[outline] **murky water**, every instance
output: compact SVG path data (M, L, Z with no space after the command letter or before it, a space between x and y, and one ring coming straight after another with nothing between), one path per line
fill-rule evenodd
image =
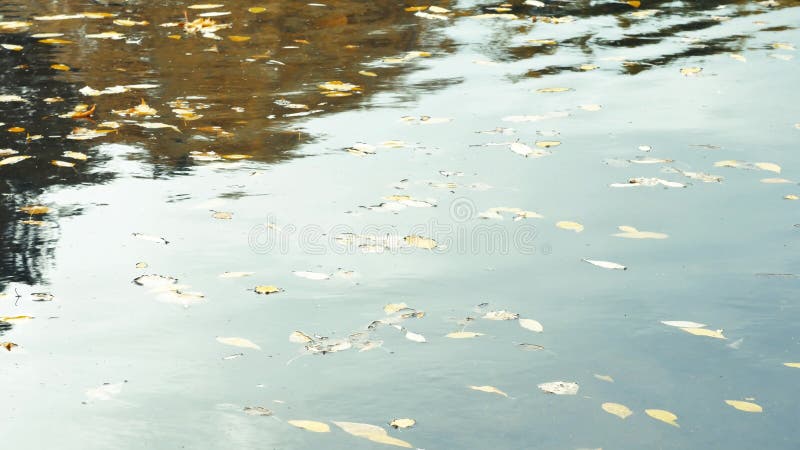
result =
M0 147L4 157L32 156L12 164L0 162L0 342L0 379L5 387L0 414L0 435L7 448L381 448L391 444L426 449L469 448L613 449L676 448L796 449L800 342L798 332L800 119L798 2L643 2L639 7L613 2L441 3L416 15L412 3L379 1L229 3L217 8L193 9L187 2L10 2L0 4ZM378 425L399 441L353 436L334 421ZM575 395L553 395L537 387L555 381L578 383ZM291 425L292 419L326 423L330 433L315 433ZM417 420L413 427L395 430L388 424L397 417ZM702 328L668 326L661 321L698 321Z

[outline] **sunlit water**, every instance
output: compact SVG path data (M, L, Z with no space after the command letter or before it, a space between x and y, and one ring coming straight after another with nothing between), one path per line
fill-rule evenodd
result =
M34 157L0 169L2 241L0 317L29 316L34 319L0 321L0 341L19 345L0 352L0 434L4 448L380 448L386 445L348 435L332 421L375 424L416 448L796 449L800 370L783 364L800 361L797 234L800 230L800 190L798 58L800 12L797 3L644 2L638 10L624 3L550 2L544 7L514 3L515 18L474 18L498 4L448 2L442 18L416 17L403 2L328 2L326 7L277 1L250 12L257 3L194 11L184 2L96 4L11 1L0 6L1 22L28 20L31 26L2 31L0 42L24 47L3 52L0 95L21 95L27 102L0 102L1 122L27 131L0 133L0 145ZM159 24L184 21L185 10L190 20L207 11L232 11L214 20L234 25L209 39ZM103 121L118 121L118 131L84 142L64 139L75 126L101 130ZM727 339L699 336L660 323L671 320L701 322ZM504 310L542 323L543 333L524 329L519 320L493 321L482 316ZM179 292L132 283L147 273L175 277ZM349 97L326 97L318 84L336 80L360 85ZM89 97L78 89L154 83L157 87ZM129 119L111 112L137 105L143 97L159 116ZM89 11L115 13L117 17L41 21L33 17ZM546 394L536 386L553 380L578 383L577 395ZM668 235L667 239L629 239L613 236L624 225ZM92 120L59 118L80 103L98 105ZM312 433L287 424L296 418L330 424L331 433ZM189 155L192 151L247 155L250 159L205 161ZM89 155L72 168L52 166L65 150ZM685 185L613 187L640 176ZM634 414L623 420L600 408L607 401L626 405ZM74 44L42 45L36 33L61 33ZM678 428L647 416L647 408L675 413ZM747 401L763 407L761 414L735 410L725 400ZM408 246L411 234L436 240L434 250ZM221 336L247 339L261 350L220 344ZM395 431L387 423L402 416L417 420L415 427ZM624 264L628 270L607 269L586 263L583 258ZM127 35L118 41L86 37L110 29ZM33 218L19 207L46 205L53 211ZM514 211L490 212L499 206L539 213L516 221ZM148 20L150 25L114 26L114 19ZM315 339L306 345L288 340L294 330ZM259 296L254 287L274 284L282 292ZM326 281L302 278L292 271L328 274ZM483 335L454 340L444 335L463 330ZM273 416L253 416L243 409L260 405ZM400 302L411 308L392 315L383 307ZM581 232L558 228L560 220L580 223ZM145 122L164 123L178 128L140 129ZM530 16L573 18L557 25ZM486 384L508 396L469 389ZM254 272L246 277L220 278L231 271ZM535 141L558 141L560 145L540 149ZM337 352L313 354L331 343ZM398 318L417 310L423 317Z

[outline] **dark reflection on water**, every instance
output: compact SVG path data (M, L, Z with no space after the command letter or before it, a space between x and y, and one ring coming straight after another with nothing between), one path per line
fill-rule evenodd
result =
M258 161L275 162L292 157L291 150L313 139L297 125L308 115L342 111L367 105L372 94L396 88L396 78L414 68L411 63L383 62L383 58L400 57L420 47L418 20L404 10L404 2L385 0L369 2L331 1L324 6L311 6L303 2L264 2L265 12L249 13L249 5L231 4L219 10L186 10L190 3L137 1L115 2L60 1L56 2L11 0L0 5L1 21L31 21L31 27L0 32L0 44L23 45L23 51L2 50L0 65L0 94L22 96L27 102L0 103L0 146L35 158L0 168L0 237L0 292L12 281L28 284L43 283L42 269L53 252L59 208L44 217L30 217L18 208L39 203L38 196L55 186L105 183L119 175L102 169L107 157L96 149L98 144L111 142L139 146L148 151L126 156L145 164L150 177L157 178L190 174L195 161L189 156L191 151L241 154ZM210 19L233 26L216 32L220 39L185 33L179 26L163 27L166 23L179 23L210 11L228 11L232 14ZM160 122L179 129L142 129L111 111L132 108L142 99L158 111L156 116L133 120L140 122ZM333 79L360 85L363 89L345 97L326 98L317 85ZM65 140L74 127L109 129L104 121L116 121L122 126L112 133L90 140ZM66 150L86 153L90 159L71 168L55 167L49 164ZM135 84L154 84L153 89L132 89L122 93L87 96L78 91L86 85L96 90ZM34 17L88 12L113 12L117 17L42 21ZM82 103L97 106L92 118L76 119L58 117ZM72 44L50 45L39 43L38 33L60 33ZM126 38L117 40L87 38L91 35L108 31L123 33ZM112 23L115 18L150 22L146 25L119 26ZM43 219L51 224L43 227L21 223L27 219ZM190 109L190 121L172 112L174 108ZM51 64L66 64L70 71L52 70ZM8 127L24 127L26 132L7 133ZM230 41L231 36L248 36L247 42ZM53 97L63 98L63 102L44 102ZM377 76L362 75L359 71L374 72Z

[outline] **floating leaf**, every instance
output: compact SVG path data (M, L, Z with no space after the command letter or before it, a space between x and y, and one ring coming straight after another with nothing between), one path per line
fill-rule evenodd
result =
M149 235L141 233L132 233L132 234L135 238L152 242L160 243L165 245L170 243L165 238L156 236Z
M559 141L537 141L536 140L535 145L541 148L548 148L558 146L562 143Z
M433 239L417 235L411 235L409 236L405 236L403 239L406 244L410 246L425 249L432 249L437 247L437 242Z
M239 347L244 348L248 348L252 349L261 350L261 347L249 340L244 338L236 337L217 337L216 340L220 343L227 345Z
M723 340L727 339L723 334L723 330L711 330L703 328L681 328L681 330L694 335L707 337L719 339L723 339Z
M420 343L424 343L428 341L426 339L423 335L411 332L411 331L406 330L405 337L409 340Z
M362 70L363 71L359 71L358 73L363 76L373 77L377 77L378 75L375 73L370 71L366 71Z
M345 422L340 422L334 421L333 423L349 434L359 437L367 439L374 442L406 448L413 448L413 446L407 442L389 436L386 430L380 427L373 425L361 423Z
M85 160L89 158L86 154L79 152L70 151L66 151L61 155L67 158L84 161Z
M120 40L125 38L124 34L114 31L109 31L95 34L87 34L85 37L93 39L103 39Z
M34 317L25 315L19 315L17 316L4 316L0 317L0 321L7 322L12 323L10 322L25 321L33 319L34 319Z
M760 180L761 183L770 184L789 184L793 183L792 181L787 179L781 178L765 178Z
M274 413L272 411L266 408L259 406L254 407L244 407L243 410L246 414L254 416L270 416Z
M606 375L594 374L594 377L600 380L605 381L610 383L614 383L614 380L612 376Z
M167 128L172 129L180 133L180 130L176 126L163 123L153 122L140 122L135 124L142 128L151 129L162 129Z
M467 387L471 388L470 389L488 393L492 393L500 395L506 397L509 395L495 387L487 385L479 386L475 386L471 385Z
M70 67L64 64L52 64L50 67L55 70L64 71L70 71L71 69Z
M655 232L641 231L637 230L635 227L622 225L617 228L623 233L619 233L612 235L616 237L635 239L664 239L669 238L667 234Z
M700 73L703 69L699 67L685 67L687 68L682 68L680 69L680 73L685 76L695 76Z
M800 370L800 362L788 362L783 364L787 367L794 368L799 368Z
M621 418L621 419L625 419L634 413L626 406L621 404L608 402L610 403L603 403L601 406L603 410L609 413L617 416Z
M247 9L250 13L257 14L262 13L266 11L266 8L264 7L251 7Z
M14 156L6 158L0 160L0 166L15 164L22 161L33 157L25 155L21 155L19 156Z
M247 272L241 271L239 272L225 272L220 275L220 278L239 278L253 275L255 273L253 272Z
M149 267L148 263L144 262L138 262L135 264L135 268L138 269L144 269Z
M535 320L531 319L527 319L521 318L523 319L519 319L519 324L521 327L538 333L543 332L543 327L541 323Z
M706 326L706 324L699 323L690 321L661 321L661 323L669 326L681 328L702 328Z
M10 352L12 349L13 348L18 347L18 344L11 342L0 342L0 347L2 347L6 349L6 350Z
M573 231L577 233L584 231L584 226L580 223L569 221L560 221L556 223L556 227L568 230Z
M783 197L783 198L787 200L800 200L800 196L799 196L795 194L788 194Z
M304 333L300 331L293 331L289 337L289 341L295 343L308 343L313 341L314 339Z
M659 420L675 427L679 427L676 421L679 418L674 414L666 410L654 409L646 409L645 412L647 415L657 420Z
M519 318L519 314L510 312L505 310L501 310L497 311L491 311L486 313L482 318L490 320L500 321L511 320L515 320Z
M15 51L21 51L24 47L20 45L10 44L0 44L0 48L1 47L8 50Z
M404 309L408 309L409 308L407 304L405 303L392 303L384 306L384 312L387 314L391 314L395 313Z
M758 162L754 164L754 166L762 170L775 172L776 173L780 173L782 168L778 165L774 163L766 162Z
M726 400L724 402L738 410L746 412L757 413L763 412L763 408L759 405L754 403L744 401L732 400Z
M65 161L57 160L51 160L51 164L57 167L62 167L71 168L75 166L75 163Z
M446 337L456 339L463 339L472 338L485 335L482 333L473 332L465 331L461 331L459 332L452 332L446 335Z
M229 212L216 211L212 213L212 218L222 220L230 220L233 218L233 214Z
M330 432L330 427L326 424L321 422L306 420L288 420L287 423L298 428L313 432L320 433Z
M282 289L279 288L273 285L259 285L254 288L254 291L259 294L266 295L282 292Z
M541 88L536 90L536 92L541 93L558 93L570 91L572 90L571 88L561 87L551 87L547 88Z
M329 274L317 272L299 271L293 271L293 274L299 277L311 280L327 280L331 278L331 275Z
M400 418L398 419L394 419L390 422L390 426L396 429L401 428L409 428L415 425L416 423L415 419L405 418Z
M579 389L579 385L575 382L555 381L539 384L537 387L544 392L553 394L558 395L576 395Z
M627 267L617 263L606 261L596 260L584 259L582 260L586 262L599 267L607 269L626 270Z
M44 44L55 45L62 45L71 44L74 42L73 41L57 38L48 38L46 39L42 39L37 42L39 42Z
M234 42L245 42L251 40L251 36L232 35L227 37L229 38L228 39Z
M30 206L25 206L20 208L20 211L24 212L30 215L40 215L49 213L52 210L48 207L40 205L32 205Z

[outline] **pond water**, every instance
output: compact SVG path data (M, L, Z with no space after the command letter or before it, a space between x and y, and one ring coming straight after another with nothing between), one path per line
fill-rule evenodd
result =
M799 1L725 2L440 2L434 5L398 1L242 2L198 6L184 1L4 1L0 7L0 322L0 380L5 387L0 409L0 435L6 448L122 449L203 448L643 449L752 448L797 449L799 444L800 322L800 200ZM394 429L389 423L398 418L415 419L413 427Z

